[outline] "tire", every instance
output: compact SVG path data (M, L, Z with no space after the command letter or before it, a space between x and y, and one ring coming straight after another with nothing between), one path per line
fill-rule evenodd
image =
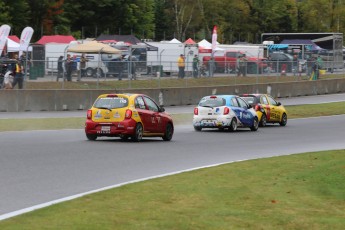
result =
M163 137L161 138L165 141L170 141L172 139L174 131L173 125L170 123L168 123L166 127L165 133Z
M254 126L250 127L251 131L257 131L259 126L258 118L256 116L254 119L253 125Z
M95 141L97 139L97 135L93 134L86 134L87 139L91 141Z
M95 72L93 68L89 67L85 70L85 73L86 77L92 77L93 76Z
M259 125L261 127L265 127L267 122L267 118L265 114L262 114L262 115Z
M104 77L104 73L102 69L100 68L96 68L95 71L95 75L97 79L98 75L101 79L102 78Z
M233 118L231 121L229 129L229 131L234 132L237 130L237 122L236 118Z
M201 131L202 129L202 128L198 126L194 126L194 130L197 131Z
M142 140L143 134L143 127L141 123L137 123L135 129L135 133L132 137L132 140L136 142L140 142Z
M283 113L282 118L279 124L281 125L279 126L286 126L287 122L287 114L285 113Z

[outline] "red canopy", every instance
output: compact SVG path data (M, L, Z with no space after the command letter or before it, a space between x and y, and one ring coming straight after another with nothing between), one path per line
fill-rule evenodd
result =
M52 35L50 36L42 36L42 37L38 42L37 40L36 44L46 45L44 44L51 43L63 43L67 44L71 42L72 41L76 41L76 40L73 36L69 35Z
M183 43L188 44L196 44L194 40L190 38L188 39Z
M17 43L20 43L20 39L15 35L9 35L8 38Z

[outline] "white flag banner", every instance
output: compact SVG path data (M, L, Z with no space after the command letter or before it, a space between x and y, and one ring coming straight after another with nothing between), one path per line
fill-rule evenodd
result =
M212 36L212 53L213 55L215 51L217 46L217 26L214 26Z
M24 51L26 51L27 50L33 34L34 30L30 27L25 27L27 28L24 28L21 34L20 41L20 46L19 51L20 49L20 54Z
M11 28L9 25L2 25L0 28L0 55L2 54L4 47L7 41L8 36L10 32Z

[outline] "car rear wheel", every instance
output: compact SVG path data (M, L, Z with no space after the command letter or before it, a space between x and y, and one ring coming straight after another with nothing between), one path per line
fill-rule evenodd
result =
M124 135L120 135L121 140L123 141L127 141L129 137L130 136Z
M261 127L265 127L267 122L267 118L265 114L262 114L262 115L259 125Z
M257 131L259 126L258 118L256 117L255 117L253 122L253 126L249 128L252 130L250 131Z
M194 130L197 131L201 131L203 129L201 127L195 126L194 125Z
M170 141L172 138L174 130L172 124L170 123L168 123L166 127L165 133L166 134L162 137L164 141Z
M93 134L86 134L87 139L93 141L97 139L97 135Z
M279 123L281 127L282 126L286 126L287 122L287 115L285 112L282 116L281 122Z
M132 137L132 140L136 142L140 142L142 140L143 134L143 127L141 123L137 123L135 129L135 133Z
M237 122L236 118L233 118L231 121L229 129L229 131L233 132L237 130Z

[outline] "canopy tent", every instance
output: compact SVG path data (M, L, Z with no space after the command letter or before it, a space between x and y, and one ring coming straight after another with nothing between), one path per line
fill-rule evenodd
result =
M199 47L199 53L212 53L212 44L206 40L204 39L198 43ZM217 47L216 47L215 51L223 51L224 49ZM217 44L218 45L219 45L218 41Z
M31 46L27 47L22 47L22 51L20 48L20 43L18 42L13 41L13 40L8 37L7 40L7 52L14 52L25 51L23 52L28 51L32 51L32 47Z
M175 38L171 40L167 43L182 43L180 41Z
M296 45L303 45L305 46L307 50L314 51L324 50L319 46L317 45L311 40L307 39L284 39L281 43L281 44Z
M53 35L49 36L42 36L42 37L38 42L37 40L36 44L46 45L44 44L51 43L59 43L68 44L72 41L76 41L76 40L73 36L67 35Z
M187 39L184 43L185 44L196 44L196 42L192 39L191 38Z
M17 43L20 43L20 39L15 35L9 35L8 38Z
M92 41L85 43L74 46L67 49L67 52L84 53L100 53L117 54L121 54L121 51L106 44L95 41Z

